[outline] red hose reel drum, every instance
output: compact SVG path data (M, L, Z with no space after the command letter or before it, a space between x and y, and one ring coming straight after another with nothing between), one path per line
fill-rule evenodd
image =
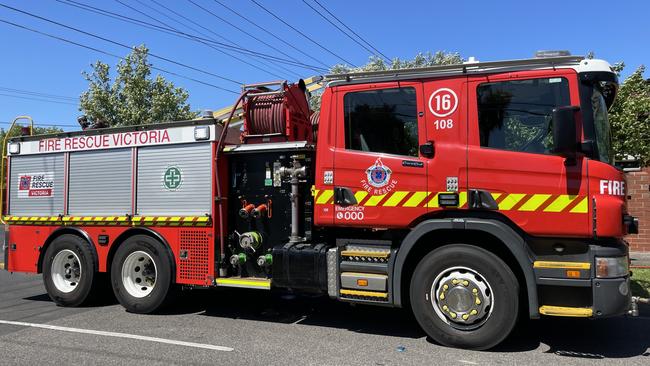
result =
M304 83L301 79L299 83L293 84L282 83L280 89L275 91L259 88L250 92L243 106L244 110L244 129L242 135L242 143L250 143L296 141L304 141L313 142L312 127L310 119L310 111L305 90Z

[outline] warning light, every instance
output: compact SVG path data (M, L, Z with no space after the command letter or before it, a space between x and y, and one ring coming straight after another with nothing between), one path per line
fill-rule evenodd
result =
M363 287L367 287L368 285L368 280L366 279L358 279L356 282L358 286Z
M567 270L566 272L566 276L570 278L580 278L580 271L578 270Z

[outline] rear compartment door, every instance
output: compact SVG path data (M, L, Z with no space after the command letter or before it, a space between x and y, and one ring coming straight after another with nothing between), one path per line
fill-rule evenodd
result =
M396 82L371 85L367 84L339 87L336 94L337 101L336 124L336 142L334 150L334 190L333 194L334 222L337 226L372 227L405 227L427 211L421 203L427 194L427 158L419 154L419 147L426 142L426 134L422 85L418 82Z

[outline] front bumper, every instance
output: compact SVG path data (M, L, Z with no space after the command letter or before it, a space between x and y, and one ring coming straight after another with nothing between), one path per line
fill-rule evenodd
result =
M539 313L543 315L556 316L603 318L627 314L631 306L630 280L628 276L612 278L596 278L595 257L628 257L628 247L622 241L608 242L607 246L597 245L586 245L584 252L569 255L545 256L536 258L534 267L539 297ZM573 277L569 279L569 272L573 272Z

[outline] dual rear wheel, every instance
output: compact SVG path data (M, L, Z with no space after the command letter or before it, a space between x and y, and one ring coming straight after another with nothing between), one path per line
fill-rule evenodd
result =
M173 292L173 265L172 258L165 246L154 238L144 235L135 235L126 240L118 249L113 259L110 272L110 282L114 295L127 310L136 313L150 313L160 308L169 298ZM62 235L53 241L46 251L43 267L43 276L46 289L51 299L57 304L63 306L78 306L84 304L94 297L91 292L107 288L101 285L101 274L96 271L98 265L87 241L75 235Z

